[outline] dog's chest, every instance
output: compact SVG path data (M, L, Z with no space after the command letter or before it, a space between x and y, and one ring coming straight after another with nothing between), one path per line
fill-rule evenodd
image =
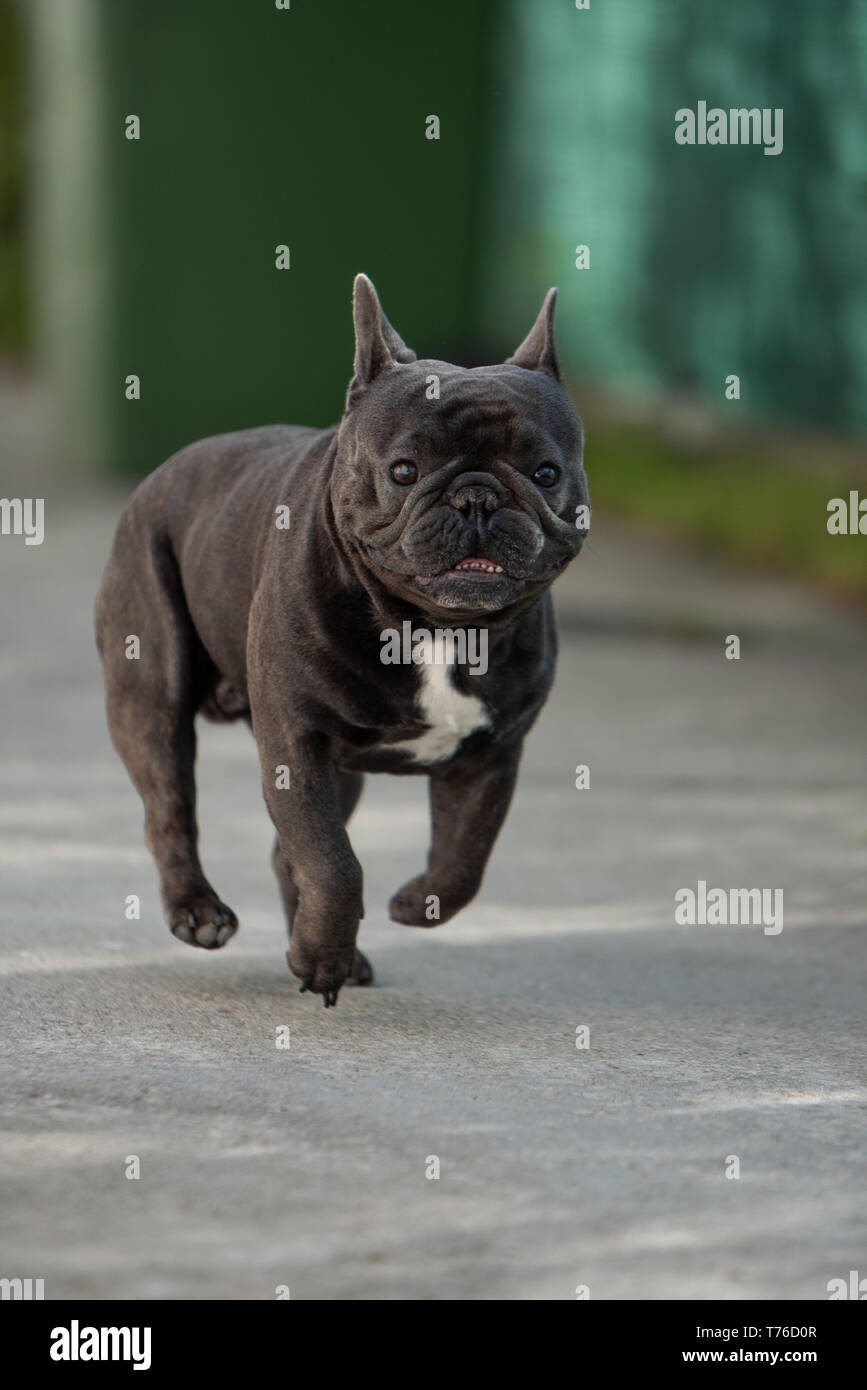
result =
M421 717L428 727L422 735L414 739L388 744L389 748L406 751L415 762L426 763L444 761L452 756L463 739L480 729L489 727L491 721L489 712L479 697L465 694L456 688L452 679L453 665L445 663L430 663L419 666L420 684L418 707Z

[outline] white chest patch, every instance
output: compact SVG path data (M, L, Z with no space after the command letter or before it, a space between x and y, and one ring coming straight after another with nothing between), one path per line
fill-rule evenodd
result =
M418 703L421 715L429 728L417 738L388 745L409 753L416 762L425 763L442 761L451 757L462 740L475 731L490 726L490 716L482 700L476 696L466 695L456 689L451 679L452 665L443 663L426 663L419 666L421 685Z

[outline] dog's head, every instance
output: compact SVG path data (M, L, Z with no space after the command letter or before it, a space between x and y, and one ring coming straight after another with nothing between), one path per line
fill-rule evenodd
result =
M434 360L417 360L385 318L371 280L359 274L354 285L355 368L340 429L332 485L332 502L339 534L386 589L428 612L491 616L543 591L579 551L586 533L587 485L582 463L583 430L576 412L560 383L553 338L554 289L548 292L533 328L515 353L502 365L467 369Z

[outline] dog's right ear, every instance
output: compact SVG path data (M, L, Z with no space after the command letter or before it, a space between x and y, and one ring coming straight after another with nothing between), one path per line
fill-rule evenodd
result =
M551 288L546 295L536 320L531 330L512 356L506 359L507 364L515 365L530 370L543 371L559 383L560 377L554 342L554 313L557 296L557 288Z
M384 370L398 363L408 363L416 360L416 354L408 348L384 315L374 286L366 275L360 274L355 277L353 292L353 315L355 331L355 354L354 375L347 394L347 406Z

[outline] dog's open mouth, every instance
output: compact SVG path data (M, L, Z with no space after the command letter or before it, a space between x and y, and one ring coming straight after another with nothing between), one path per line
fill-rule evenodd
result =
M493 579L505 574L502 567L494 562L482 557L466 557L455 566L444 573L451 575L471 576L475 578Z

